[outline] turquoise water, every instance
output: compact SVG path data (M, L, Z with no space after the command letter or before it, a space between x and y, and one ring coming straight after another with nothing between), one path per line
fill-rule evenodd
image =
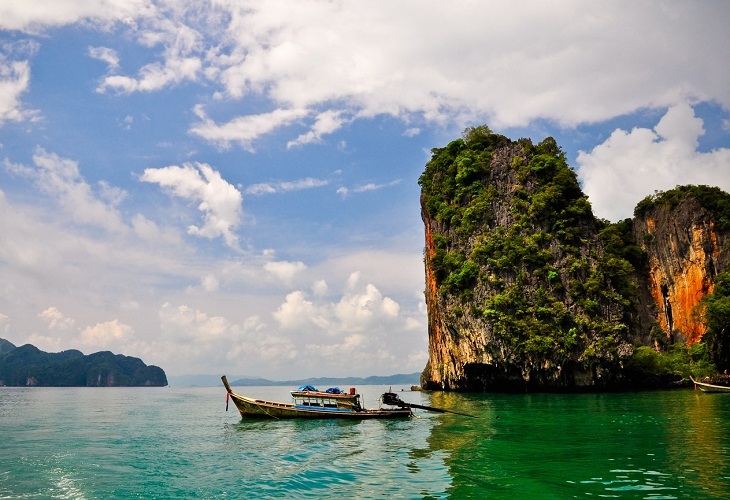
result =
M481 415L479 419L417 411L418 418L401 421L242 421L232 405L225 413L225 390L218 388L0 388L0 498L321 498L345 496L360 498L560 498L583 497L618 498L730 498L730 394L705 394L689 390L621 394L531 395L420 393L402 392L401 399ZM235 389L243 394L287 401L289 387ZM367 407L375 407L384 387L361 387Z

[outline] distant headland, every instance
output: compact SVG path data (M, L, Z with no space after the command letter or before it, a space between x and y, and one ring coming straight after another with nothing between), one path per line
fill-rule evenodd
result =
M138 387L142 386L159 387L168 385L166 374L160 367L146 365L141 359L105 351L85 355L77 350L68 350L57 353L47 353L30 344L17 347L7 340L0 338L0 386L80 387Z

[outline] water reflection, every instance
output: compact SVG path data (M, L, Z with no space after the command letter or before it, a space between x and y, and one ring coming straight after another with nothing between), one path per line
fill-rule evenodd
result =
M226 441L235 453L235 465L240 475L241 486L252 496L299 498L327 497L343 495L361 498L382 498L384 494L397 498L444 498L451 481L445 463L444 451L431 448L427 440L434 422L430 415L412 419L351 421L347 420L242 420L224 425Z
M664 498L691 497L725 497L730 487L730 397L695 393L685 390L665 392L563 395L547 394L509 395L501 394L469 395L434 393L429 396L432 405L480 415L479 420L445 414L437 416L428 441L431 452L441 452L453 481L448 493L457 497L554 495L558 497L581 495Z

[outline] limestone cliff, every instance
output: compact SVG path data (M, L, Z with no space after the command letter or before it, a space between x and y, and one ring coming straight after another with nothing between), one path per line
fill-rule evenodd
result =
M642 296L642 330L652 332L651 341L658 347L676 342L692 344L698 342L704 335L706 328L697 310L700 300L713 291L713 277L730 267L730 243L727 230L716 227L715 214L702 205L701 200L714 192L713 188L686 186L645 200L637 209L633 223L633 238L642 245L648 256Z
M456 390L550 390L622 387L636 382L636 375L625 367L639 344L665 347L673 341L697 341L703 334L702 323L693 316L695 304L712 289L712 276L728 267L727 231L717 231L712 213L690 194L665 204L657 196L644 201L635 220L612 224L594 218L589 204L557 143L550 137L536 146L526 139L514 141L493 133L486 127L476 127L444 148L436 149L419 182L422 187L422 215L425 226L426 298L429 322L429 360L421 378L423 387Z

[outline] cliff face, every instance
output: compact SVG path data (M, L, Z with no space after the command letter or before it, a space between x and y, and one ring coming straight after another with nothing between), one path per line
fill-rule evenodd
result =
M696 342L705 331L693 311L700 299L712 290L712 277L728 268L727 231L717 231L711 212L690 195L670 204L656 200L644 201L636 220L612 224L596 219L561 151L551 137L536 146L528 140L511 141L479 126L444 148L436 149L420 180L422 213L425 229L426 298L429 324L429 360L421 378L423 387L456 390L550 390L622 387L637 381L626 367L637 344L663 348L676 341Z
M666 204L660 204L636 216L633 222L633 235L636 241L641 243L648 256L641 310L643 314L642 323L644 331L655 329L651 339L657 347L676 342L691 344L698 342L704 334L706 329L696 309L701 299L713 291L713 277L729 267L730 261L727 232L716 229L713 214L703 207L695 197L690 195L682 200L676 207Z

